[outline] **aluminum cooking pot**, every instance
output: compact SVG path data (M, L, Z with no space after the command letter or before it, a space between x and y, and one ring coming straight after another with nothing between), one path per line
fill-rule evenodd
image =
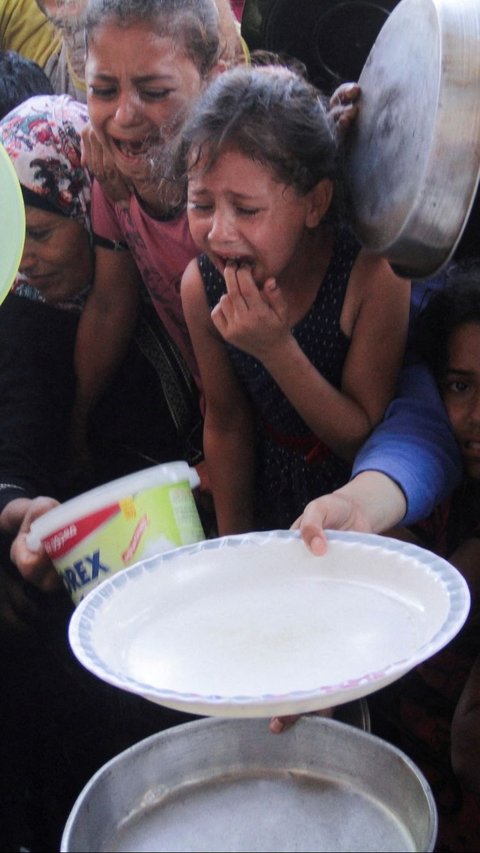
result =
M368 248L385 256L401 276L419 278L428 277L440 270L453 255L466 225L474 202L480 173L480 0L401 0L387 19L372 48L359 78L362 93L358 118L346 141L346 190L350 201L353 227L362 243Z
M65 826L60 848L63 853L166 851L258 853L297 851L434 851L437 832L437 811L432 792L420 770L399 749L375 736L347 724L324 718L303 716L290 731L276 737L269 732L267 720L207 718L166 729L130 747L100 768L80 793Z

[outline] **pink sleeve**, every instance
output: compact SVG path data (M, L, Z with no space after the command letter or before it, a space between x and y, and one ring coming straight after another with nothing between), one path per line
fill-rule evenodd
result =
M124 236L120 228L118 219L115 208L115 204L104 191L98 181L94 180L92 185L91 200L91 215L92 227L94 234L100 237L119 244L124 241Z

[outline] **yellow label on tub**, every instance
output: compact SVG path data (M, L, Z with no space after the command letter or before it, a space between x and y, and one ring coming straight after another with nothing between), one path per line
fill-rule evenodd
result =
M119 505L123 514L127 518L135 518L137 513L134 497L130 497L119 501Z
M43 541L45 548L61 575L74 603L78 604L91 589L110 575L134 563L179 546L196 542L205 538L189 482L185 481L144 489L135 494L110 503L98 510L73 521L45 537Z

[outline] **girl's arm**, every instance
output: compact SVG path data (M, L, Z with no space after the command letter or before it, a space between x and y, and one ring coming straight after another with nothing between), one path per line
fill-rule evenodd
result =
M214 502L219 535L247 532L252 529L254 458L254 441L250 406L234 374L223 342L213 326L203 284L196 260L188 265L182 279L181 290L183 309L199 366L205 397L204 450Z
M304 512L292 525L292 529L298 529L303 540L309 549L318 556L326 553L328 545L326 533L326 529L343 530L351 530L359 532L380 533L400 521L405 514L406 506L405 496L399 486L388 476L374 470L361 472L344 486L333 492L315 499L306 506Z
M351 481L337 491L314 500L307 505L303 514L295 523L307 545L317 553L324 553L328 547L324 532L326 528L382 533L398 523L411 524L427 517L438 503L444 500L461 481L462 465L459 449L434 379L423 363L415 362L403 368L397 395L388 408L385 419L376 428L355 459Z
M436 505L444 500L461 482L463 475L463 466L459 448L434 378L424 363L415 361L402 368L396 395L389 406L384 419L375 429L356 457L352 471L353 476L362 472L377 471L385 475L400 486L407 502L407 511L403 519L398 518L393 523L400 521L407 526L428 517Z
M388 405L394 396L404 357L407 339L410 307L411 287L410 281L396 276L387 260L362 250L352 270L341 319L342 328L351 339L342 377L342 392L359 403L366 414L370 425L366 438L372 428L380 422Z
M407 334L410 293L410 284L395 275L386 261L361 251L352 271L342 314L342 330L352 339L344 366L341 390L332 386L310 361L295 339L289 327L286 303L281 290L272 278L266 281L263 290L259 292L247 266L234 271L227 268L225 276L229 292L222 299L212 314L215 324L224 338L260 360L312 432L338 455L350 461L382 416L393 395L404 352Z
M86 435L88 417L122 360L134 330L137 316L140 276L129 251L118 251L97 247L94 284L82 314L78 328L75 349L75 366L77 378L76 396L72 416L72 446L80 452Z

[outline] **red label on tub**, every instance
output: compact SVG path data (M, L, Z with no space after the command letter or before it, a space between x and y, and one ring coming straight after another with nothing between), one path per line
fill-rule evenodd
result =
M120 512L119 504L116 503L112 505L61 528L44 538L43 542L48 555L52 557L60 557L68 553L71 549L76 547L82 540L93 532L101 525Z

